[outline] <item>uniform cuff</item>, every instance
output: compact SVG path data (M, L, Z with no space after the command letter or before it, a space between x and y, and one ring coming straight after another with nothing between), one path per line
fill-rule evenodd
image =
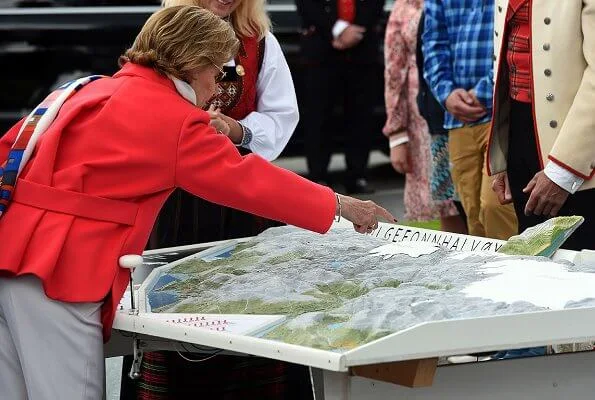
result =
M332 29L332 34L335 39L337 39L342 33L350 24L347 21L339 19L335 23Z
M544 170L544 174L553 182L571 194L573 194L581 187L584 182L583 178L577 176L571 172L564 168L553 162L549 161L546 166Z

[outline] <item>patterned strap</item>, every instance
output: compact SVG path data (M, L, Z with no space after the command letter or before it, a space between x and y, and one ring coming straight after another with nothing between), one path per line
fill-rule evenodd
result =
M30 158L38 140L55 119L58 112L65 101L87 84L105 76L97 75L93 75L65 83L46 97L28 116L21 127L15 142L9 151L7 159L0 168L0 217L2 216L9 204L19 175Z

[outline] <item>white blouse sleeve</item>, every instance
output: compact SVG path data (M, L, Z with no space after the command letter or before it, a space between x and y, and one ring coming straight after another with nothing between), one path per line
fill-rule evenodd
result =
M280 45L276 38L269 32L266 37L263 63L257 79L257 102L256 111L251 113L245 118L239 121L253 132L252 141L247 146L251 151L270 161L278 157L289 141L297 125L299 118L298 106L294 87L290 71Z

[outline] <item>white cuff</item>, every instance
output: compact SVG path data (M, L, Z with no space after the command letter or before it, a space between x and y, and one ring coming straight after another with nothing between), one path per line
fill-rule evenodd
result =
M398 146L409 142L409 138L406 136L401 136L401 137L394 139L390 140L389 143L389 147L390 149L394 148Z
M584 182L583 178L577 176L564 168L553 162L549 161L546 166L544 170L545 175L553 182L571 194L573 194L581 187Z
M338 19L335 23L332 29L332 35L336 40L349 25L350 27L350 23L344 20Z

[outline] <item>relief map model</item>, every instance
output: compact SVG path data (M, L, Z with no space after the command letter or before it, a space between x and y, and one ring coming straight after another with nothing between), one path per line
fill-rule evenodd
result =
M495 253L451 251L430 243L388 243L382 239L355 233L349 228L335 227L325 236L292 227L280 227L270 229L250 240L205 261L195 255L172 267L162 267L146 293L146 300L152 312L234 314L270 314L287 316L286 321L263 334L265 338L326 350L345 351L423 322L441 320L519 313L551 309L548 302L541 304L539 299L507 301L469 294L467 290L475 284L492 279L503 271L521 271L526 264L528 270L556 270L562 273L595 277L591 267L574 265L568 262L556 263L545 257L514 256ZM592 296L582 294L561 304L561 308L595 307L595 291Z

